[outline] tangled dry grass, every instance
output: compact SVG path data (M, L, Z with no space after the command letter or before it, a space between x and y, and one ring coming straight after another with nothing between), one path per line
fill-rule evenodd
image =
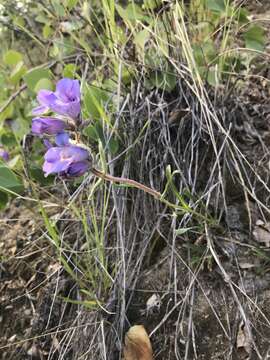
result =
M117 227L115 233L106 238L107 247L115 247L113 260L118 266L106 306L106 320L97 321L96 339L93 344L103 344L96 349L96 358L114 358L121 347L121 340L130 325L142 322L150 332L157 359L223 358L230 359L242 352L245 357L254 353L261 359L266 350L267 334L260 338L261 325L265 334L269 331L269 315L265 308L266 286L260 288L258 278L248 275L244 264L248 251L256 248L251 232L259 218L268 219L268 188L265 177L258 170L256 161L257 155L268 161L267 147L261 140L262 135L255 136L250 130L251 124L245 114L247 109L243 104L239 110L238 98L225 98L216 94L199 99L181 79L174 93L168 94L155 90L147 94L141 91L142 85L138 83L117 116L117 131L122 135L123 153L110 160L110 174L135 179L162 192L168 182L165 170L168 164L177 172L173 179L175 187L192 212L173 211L142 192L124 188L112 187L113 200L108 228ZM243 136L251 136L256 147L256 157L250 147L243 149L239 140L239 125ZM150 311L148 301L156 293L160 301ZM165 195L176 203L179 199L169 192ZM187 234L179 235L178 229L191 229ZM261 129L255 125L255 131L259 134ZM243 133L243 128L248 128L247 135ZM259 197L258 187L263 191Z

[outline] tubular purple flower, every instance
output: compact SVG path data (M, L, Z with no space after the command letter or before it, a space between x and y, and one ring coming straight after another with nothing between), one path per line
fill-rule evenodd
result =
M60 172L60 176L64 178L77 177L81 176L88 170L90 166L90 162L86 160L87 161L75 162L77 163L72 163L65 172L61 173Z
M3 149L0 148L0 159L1 157L4 161L8 161L9 160L9 156L8 152Z
M57 173L61 175L65 174L69 174L69 168L70 170L70 176L79 176L83 174L87 170L86 163L89 158L89 154L88 151L78 146L72 145L68 145L60 147L52 147L46 152L45 157L45 161L43 167L43 171L45 172L45 176L48 176L50 174L57 174ZM79 164L83 162L85 164Z
M67 125L64 121L54 118L41 118L37 117L32 120L32 133L36 135L44 135L42 134L51 135L55 135L62 132L66 129Z
M79 115L81 110L80 101L80 85L78 80L74 80L66 78L59 80L56 86L56 91L54 92L47 90L40 90L38 93L37 99L40 105L36 108L32 110L34 114L42 114L46 112L50 109L56 113L70 117L73 119L77 119Z

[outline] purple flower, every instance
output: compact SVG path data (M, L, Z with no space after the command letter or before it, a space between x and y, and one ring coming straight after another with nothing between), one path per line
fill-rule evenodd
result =
M40 105L40 106L34 109L33 112L35 114L43 114L48 111L51 110L58 114L68 116L74 119L78 118L81 110L80 103L80 85L78 80L73 80L66 78L59 80L56 86L56 91L54 92L47 90L41 90L38 92L37 99Z
M50 174L57 173L61 175L74 176L80 176L88 169L89 165L88 161L89 157L88 151L78 146L72 145L67 145L59 147L53 147L49 148L45 155L45 161L43 167L43 171L45 172L45 176L48 176Z
M72 163L65 172L61 173L60 174L61 177L65 178L82 176L85 172L89 169L90 165L89 161L85 160L87 161L75 162L77 163Z
M1 157L4 161L8 161L9 160L9 156L8 152L3 149L0 148L0 159Z
M51 135L55 135L64 131L67 126L67 125L64 121L54 118L41 118L37 117L32 120L32 133L36 135L44 135L42 134Z
M65 146L69 145L69 134L64 132L57 134L55 138L55 142L57 146Z

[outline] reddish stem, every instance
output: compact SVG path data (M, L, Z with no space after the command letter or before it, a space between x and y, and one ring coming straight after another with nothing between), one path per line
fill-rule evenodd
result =
M102 179L108 181L115 183L119 183L126 184L139 189L145 192L150 194L156 198L159 199L161 198L161 193L136 181L127 178L117 177L112 176L108 174L106 174L94 168L91 169L91 170L93 174Z

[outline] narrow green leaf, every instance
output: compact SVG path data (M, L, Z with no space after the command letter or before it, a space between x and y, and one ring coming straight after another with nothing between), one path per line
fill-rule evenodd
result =
M74 300L67 297L59 297L62 299L66 302L69 303L74 304L81 305L87 308L92 309L93 309L98 307L98 304L96 300Z
M193 229L193 227L186 227L188 228L183 228L177 229L175 230L175 234L179 236L180 235L182 235Z

